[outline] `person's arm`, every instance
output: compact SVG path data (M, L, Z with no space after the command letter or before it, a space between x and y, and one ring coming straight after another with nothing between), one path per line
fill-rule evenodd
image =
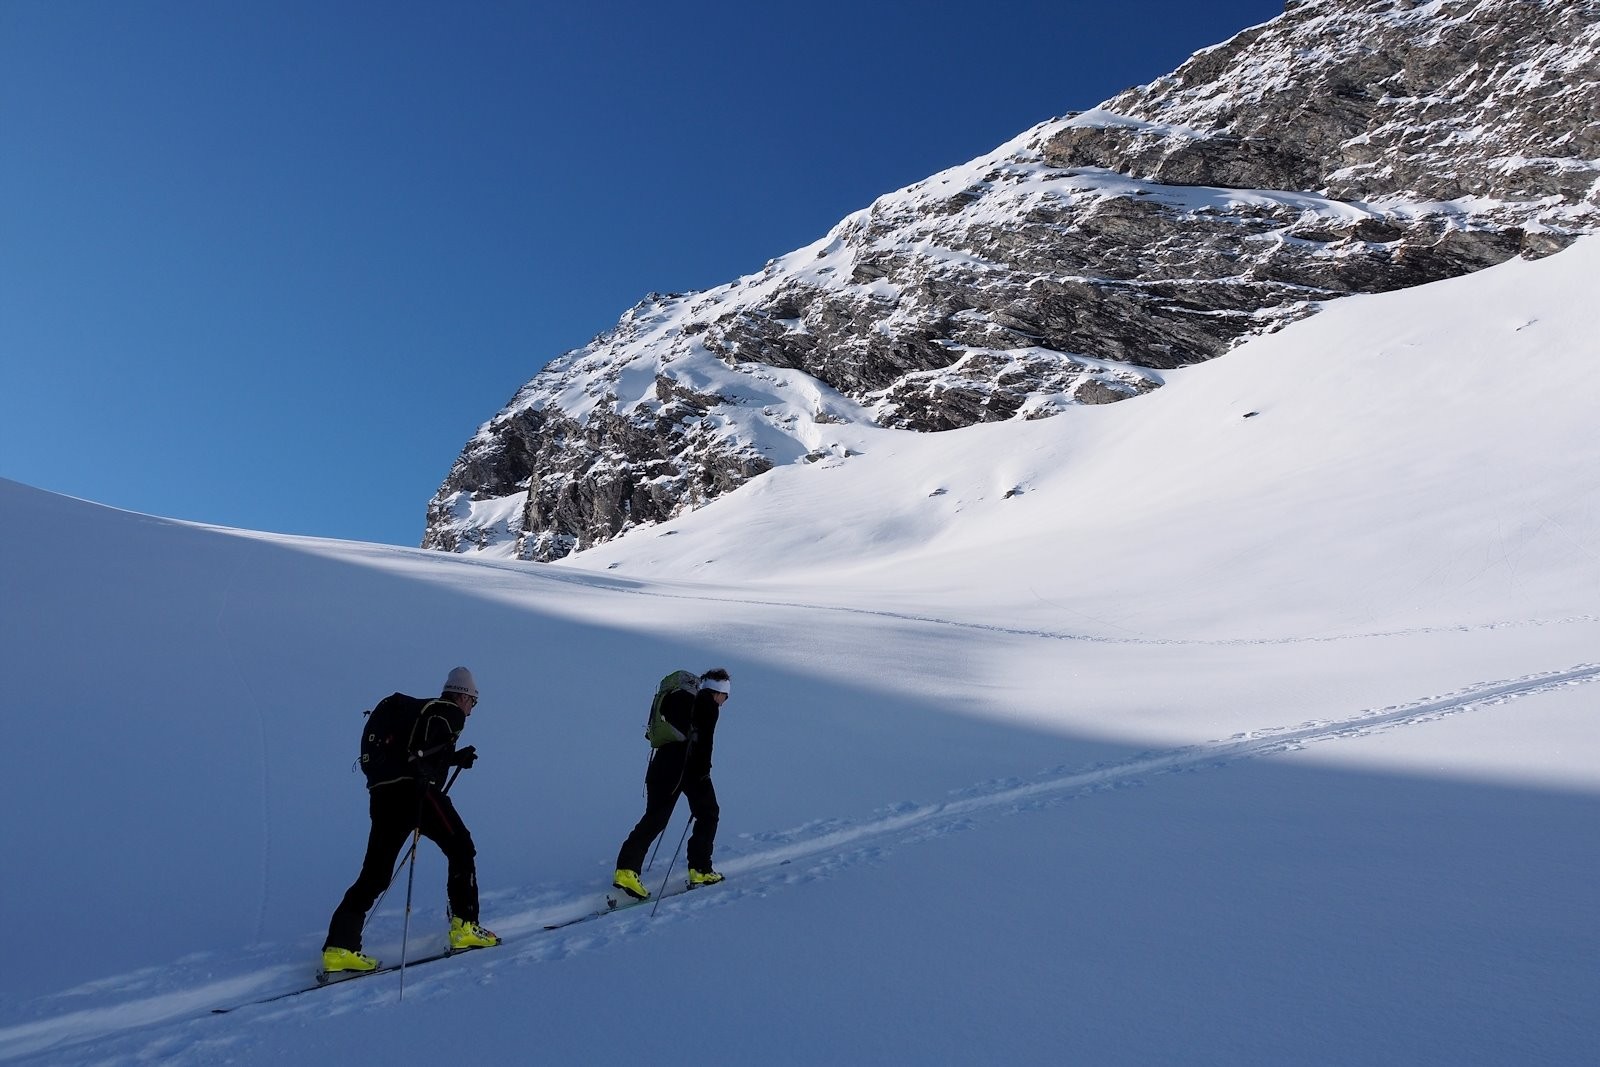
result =
M465 723L465 716L452 702L437 699L425 707L412 738L412 762L422 779L434 785L440 785L445 769L456 763L456 740Z

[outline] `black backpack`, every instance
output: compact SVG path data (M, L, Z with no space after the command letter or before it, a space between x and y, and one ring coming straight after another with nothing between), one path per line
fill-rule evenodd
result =
M410 760L412 737L423 709L432 702L431 698L419 698L396 692L386 697L367 713L361 737L359 763L370 786L416 776Z

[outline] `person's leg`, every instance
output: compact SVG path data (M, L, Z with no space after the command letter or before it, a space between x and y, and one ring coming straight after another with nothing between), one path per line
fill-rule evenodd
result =
M713 783L709 777L685 786L683 792L688 801L694 828L687 845L687 862L690 869L703 872L712 872L712 856L719 819L720 811Z
M667 828L676 804L682 777L683 759L665 756L658 752L646 774L646 811L618 851L617 869L641 872L647 854L653 842Z
M362 946L362 932L367 912L388 886L393 875L393 865L408 837L416 827L417 811L417 791L400 784L394 784L372 790L369 797L371 824L367 846L360 874L347 891L331 919L324 948L345 948L358 953Z
M470 833L447 795L429 789L423 801L419 827L423 835L438 846L447 860L447 895L452 915L467 922L477 923L479 916L479 902L475 866L475 846Z

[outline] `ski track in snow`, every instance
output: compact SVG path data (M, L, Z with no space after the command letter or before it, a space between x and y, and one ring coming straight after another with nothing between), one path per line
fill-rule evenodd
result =
M573 889L493 894L494 926L507 941L501 949L433 963L411 975L415 995L429 995L429 985L471 973L475 982L488 982L499 967L551 963L642 934L652 922L686 922L704 912L878 861L899 847L980 825L983 821L1048 808L1101 791L1132 787L1155 775L1224 767L1236 762L1300 749L1312 743L1364 736L1600 680L1600 664L1583 664L1514 679L1481 683L1456 691L1333 720L1318 720L1240 734L1224 739L1085 767L1052 769L1035 777L976 784L939 802L895 804L862 821L830 820L744 836L748 851L725 847L726 861L718 864L731 880L716 889L681 895L664 902L654 916L644 906L552 932L543 925L578 916L600 905L601 894ZM206 1036L211 1010L289 990L308 977L304 962L281 963L286 946L264 947L258 969L189 985L195 974L217 964L211 954L92 982L34 1001L29 1010L37 1019L0 1028L0 1061L53 1055L67 1049L170 1023L171 1029L128 1038L139 1046L103 1050L113 1060L203 1054L218 1038ZM393 1001L399 976L389 974L246 1010L258 1020L310 1009L326 1014L371 1008ZM73 999L148 991L148 995L88 1008L71 1008Z

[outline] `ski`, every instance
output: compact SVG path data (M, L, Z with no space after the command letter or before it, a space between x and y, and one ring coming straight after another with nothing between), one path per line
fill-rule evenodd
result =
M315 983L229 1006L210 1009L212 1014L227 1014L244 1008L281 1001L321 989L333 987L353 980L398 972L403 967L407 969L476 950L447 950L408 960L402 965L398 963L380 966L370 971L317 972Z
M543 930L550 931L562 929L591 921L629 909L682 895L700 887L685 885L660 892L642 900L634 898L618 890L614 890L607 895L605 907L570 919L544 925Z
M370 971L318 972L314 983L228 1006L210 1009L210 1014L227 1014L244 1008L281 1001L352 981L400 971L403 965L397 963L380 966ZM567 920L544 925L544 931L554 931L587 922L643 905L685 894L701 887L682 885L659 893L643 900L637 900L619 891L608 892L605 907ZM407 960L403 966L410 968L479 950L475 949L447 950Z
M656 895L642 900L633 898L620 892L607 896L605 907L570 919L544 925L543 930L550 931L562 929L590 921L646 904L680 894L687 890L675 890Z

